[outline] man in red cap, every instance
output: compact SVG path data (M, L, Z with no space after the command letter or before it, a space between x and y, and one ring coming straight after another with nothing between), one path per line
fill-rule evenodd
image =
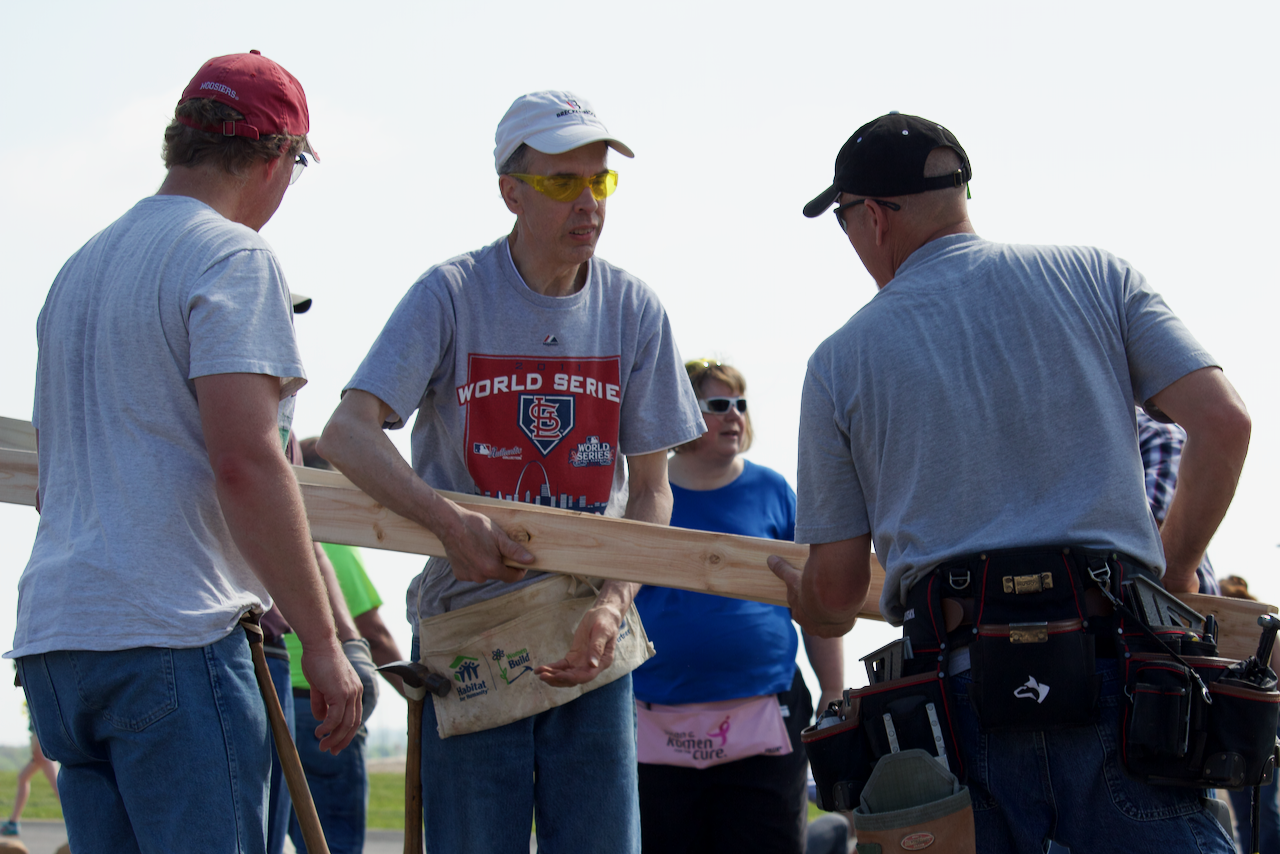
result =
M240 619L279 604L304 645L303 663L326 750L344 748L360 726L361 689L339 643L312 549L301 497L281 447L292 416L292 394L306 381L294 337L290 293L270 247L258 234L307 163L309 118L303 89L287 71L256 52L212 58L187 86L165 135L166 178L157 194L141 201L72 256L55 279L37 325L39 354L33 422L38 430L40 527L20 585L14 650L37 733L49 756L63 763L60 783L71 847L78 852L132 850L263 851L270 735Z

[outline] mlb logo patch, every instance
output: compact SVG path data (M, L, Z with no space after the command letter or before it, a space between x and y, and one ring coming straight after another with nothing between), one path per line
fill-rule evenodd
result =
M519 426L545 458L574 428L574 395L521 394L519 401Z

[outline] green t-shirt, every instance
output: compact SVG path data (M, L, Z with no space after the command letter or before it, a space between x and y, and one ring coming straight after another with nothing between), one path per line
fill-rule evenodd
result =
M384 604L375 588L365 572L358 550L352 546L322 543L322 547L335 568L336 577L353 619ZM309 684L304 677L301 666L302 646L296 635L290 632L283 637L290 656L290 670L292 687L299 689L309 689Z

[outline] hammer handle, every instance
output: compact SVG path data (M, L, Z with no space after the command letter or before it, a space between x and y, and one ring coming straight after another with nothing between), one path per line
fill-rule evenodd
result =
M408 699L408 741L406 758L404 854L423 854L424 848L423 817L423 801L421 768L422 754L422 723L424 699Z
M265 703L278 755L308 853L313 854L330 854L306 779L296 747L289 733L280 702L271 678L263 647L263 639L260 626L243 623L249 639L256 678Z

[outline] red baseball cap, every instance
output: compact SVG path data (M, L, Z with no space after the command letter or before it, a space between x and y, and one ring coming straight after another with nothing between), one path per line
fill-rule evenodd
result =
M193 98L208 98L232 107L244 115L244 120L200 127L190 119L178 117L179 122L200 130L257 139L264 135L284 133L298 135L309 133L309 113L304 91L297 79L281 66L255 50L245 53L216 57L206 62L192 79L182 94L179 105ZM308 143L306 150L318 159Z

